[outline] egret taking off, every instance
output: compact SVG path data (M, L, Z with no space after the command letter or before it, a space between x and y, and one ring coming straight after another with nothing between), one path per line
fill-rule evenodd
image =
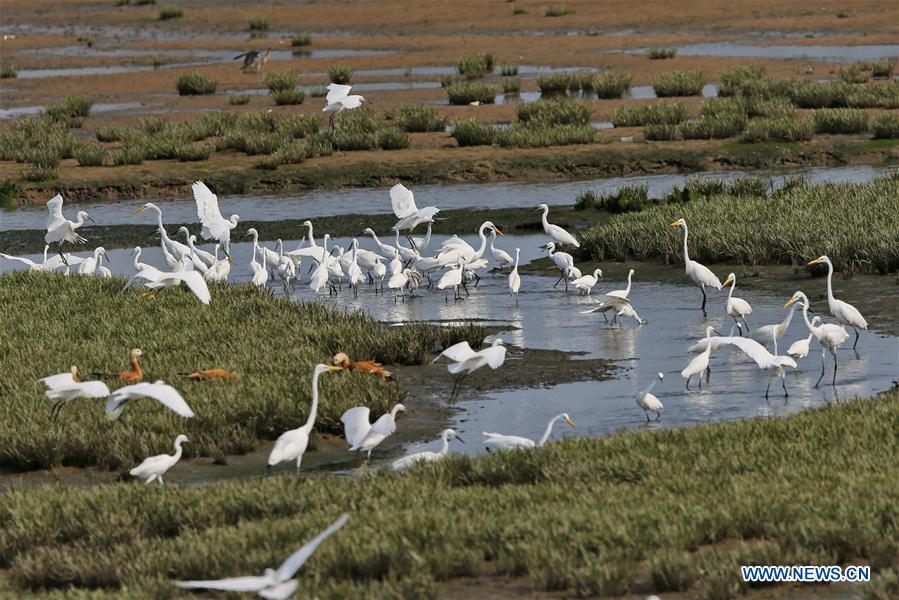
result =
M396 418L397 412L406 410L404 404L397 404L389 411L376 420L374 424L369 424L370 408L361 406L348 409L341 417L341 421L344 425L345 437L350 446L349 450L367 452L367 459L369 459L373 449L396 431Z
M441 435L442 444L441 448L438 452L428 451L423 451L411 454L395 461L392 465L393 470L398 471L404 470L409 468L420 462L430 462L437 461L443 458L447 455L449 446L449 441L455 439L463 443L464 441L453 429L445 429Z
M68 244L84 244L87 240L75 232L83 225L85 219L94 222L87 212L81 210L77 213L75 221L66 220L62 213L63 199L59 193L46 203L49 213L47 225L47 232L44 239L46 244L53 245L65 264L69 264L63 252L63 245Z
M442 357L446 357L453 362L447 366L449 372L457 377L451 395L451 400L455 398L459 391L462 382L466 376L484 366L490 366L494 371L503 365L506 355L506 349L501 338L496 338L489 347L476 352L472 349L467 341L460 342L444 350L433 360L432 364Z
M508 450L518 448L527 448L542 447L550 438L554 426L560 419L574 429L575 425L573 421L567 413L562 413L553 417L548 423L542 436L539 441L535 443L533 439L518 436L506 435L497 433L483 432L485 446L488 451L499 450Z
M740 298L733 297L736 279L734 273L730 273L722 286L725 287L729 284L731 285L725 306L726 314L732 317L737 325L740 335L744 335L739 321L742 320L746 328L747 335L749 331L748 323L746 323L745 316L751 314L752 310L751 305L746 301Z
M685 219L681 218L671 224L671 227L682 227L684 232L683 239L683 252L687 276L700 287L703 297L701 309L705 312L707 298L704 287L711 287L720 290L722 286L720 281L711 270L699 263L689 259L688 248L688 228Z
M399 219L392 229L399 231L408 231L410 235L417 226L423 223L431 223L440 210L433 206L425 207L419 210L416 205L412 191L398 183L390 189L390 196L392 208L395 215ZM416 246L413 250L420 251Z
M664 408L662 403L651 391L657 383L663 381L664 374L659 371L657 380L655 380L645 389L637 393L635 398L637 405L645 412L647 423L650 419L649 412L656 412L656 420L660 420L660 411Z
M164 485L163 479L163 475L179 461L182 455L182 443L190 441L186 435L182 434L177 436L174 442L175 453L173 455L163 454L149 457L130 471L130 475L144 480L147 485L156 480L160 486Z
M105 411L109 420L114 421L120 417L125 407L130 401L140 398L147 397L152 398L182 417L189 418L194 416L193 412L175 388L166 384L161 379L153 383L140 383L119 388L110 394L107 400Z
M803 312L803 317L808 329L816 338L822 347L822 365L821 374L816 383L816 388L825 374L825 352L830 351L834 360L834 370L832 383L834 387L837 371L837 360L836 351L850 336L843 326L834 324L823 324L815 326L808 319L808 299L803 292L797 291L785 305L785 307L798 302Z
M822 263L826 264L828 269L827 282L827 293L829 309L831 313L841 324L851 326L855 332L855 340L852 349L856 348L859 336L858 328L867 330L868 326L867 322L858 310L852 305L837 299L833 295L832 287L833 265L829 258L824 255L808 263L808 265L812 265Z
M549 208L547 204L543 203L538 206L536 210L542 211L542 225L545 233L559 246L566 245L570 245L576 248L580 246L579 242L568 232L560 226L549 223L547 218L548 216Z
M329 120L329 127L334 128L334 119L337 114L345 110L358 108L363 103L367 101L362 95L349 95L352 86L332 83L327 86L328 92L326 96L326 105L323 109L323 112L330 113Z
M68 402L77 398L103 398L108 396L110 392L106 384L101 381L93 381L81 382L77 366L72 366L68 372L42 378L38 382L43 384L48 388L45 394L47 398L55 401L51 410L51 418L55 419L64 405Z
M201 235L205 240L213 240L221 244L223 251L230 260L230 233L237 225L240 219L238 215L232 214L228 220L224 219L219 209L217 196L202 182L197 181L192 186L193 194L195 198L198 218L202 224Z
M728 337L724 339L724 343L736 346L754 361L755 361L759 368L767 370L769 374L765 397L767 400L769 393L771 380L775 377L781 377L785 397L789 395L785 385L785 367L791 367L796 368L797 364L794 359L788 356L784 356L772 355L765 347L755 340L741 337Z

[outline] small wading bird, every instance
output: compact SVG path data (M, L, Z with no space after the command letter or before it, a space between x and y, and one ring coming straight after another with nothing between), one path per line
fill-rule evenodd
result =
M85 219L94 222L87 212L79 211L76 216L76 221L69 221L62 214L63 198L58 194L46 203L49 214L44 240L47 245L55 246L57 252L65 265L69 265L67 258L63 253L64 245L83 244L88 240L76 233L76 229L83 225Z
M834 369L832 383L834 387L837 373L837 359L836 350L848 339L849 335L845 328L840 325L826 323L816 326L808 319L808 308L809 304L807 296L802 291L797 291L785 305L785 307L798 302L803 312L803 318L808 329L818 341L822 348L822 367L820 376L816 383L816 388L825 374L825 365L826 351L830 351L834 360Z
M204 304L208 305L212 299L204 275L198 271L190 270L192 268L189 258L184 257L176 270L169 272L164 272L152 267L148 266L134 275L123 288L123 292L137 283L141 283L155 293L156 290L177 287L183 283Z
M210 580L174 581L175 585L183 589L207 589L231 592L253 592L267 600L286 600L297 590L299 582L293 576L312 555L323 541L342 527L348 521L348 515L344 514L312 540L291 555L275 570L266 568L262 576L249 576Z
M459 392L462 383L469 374L484 366L489 366L494 371L503 365L506 355L506 349L501 338L496 338L489 347L476 352L472 349L467 341L460 342L444 350L433 360L432 364L442 357L446 357L453 362L447 366L448 372L456 376L450 400L455 399Z
M233 60L243 59L241 66L241 71L248 72L254 69L258 82L260 73L270 59L272 52L272 48L268 48L264 51L256 49L235 56Z
M105 409L108 420L113 421L119 418L127 404L133 400L145 397L152 398L182 417L189 418L194 416L193 412L178 392L161 380L151 383L140 383L120 388L109 394Z
M308 445L309 440L316 418L319 398L318 385L319 376L323 373L343 370L339 366L319 364L314 367L312 379L312 389L310 410L306 423L299 428L287 431L278 437L267 461L267 470L279 463L285 461L296 460L297 475L300 473L302 457Z
M775 355L777 352L777 343L781 339L788 329L794 314L796 306L791 306L781 323L768 325L757 328L751 332L749 337L765 345L769 343L773 342Z
M574 265L573 257L567 253L559 251L555 251L556 245L554 242L550 242L540 248L548 252L548 256L560 271L560 277L555 283L553 287L556 287L564 278L566 292L568 289L568 281L573 275L575 271L578 273L576 277L580 277L579 272Z
M639 407L644 410L647 422L650 420L649 413L656 412L656 420L660 420L660 411L664 408L662 402L654 395L651 392L655 385L663 381L664 374L659 371L657 380L655 380L645 389L639 392L636 396L636 402Z
M829 309L831 313L837 320L840 324L851 326L855 332L855 340L852 348L855 349L857 345L859 337L859 329L867 330L868 326L867 322L858 310L852 305L840 300L836 299L833 294L832 288L833 266L831 260L825 255L822 256L808 263L808 265L813 265L823 263L827 265L828 272L827 279L827 296Z
M160 236L163 255L169 267L175 269L180 262L182 258L190 255L190 248L184 244L170 238L165 230L162 219L162 212L160 208L152 203L146 203L133 211L132 215L138 214L148 209L156 212L157 218L157 231Z
M671 227L683 227L683 252L685 264L686 274L695 284L699 286L702 293L703 299L701 307L702 311L705 312L707 297L705 291L705 287L711 287L720 290L722 286L720 281L711 270L698 262L689 259L688 248L688 229L685 219L681 218L671 224Z
M143 373L140 362L140 358L148 353L143 352L140 348L134 348L129 351L129 362L131 367L129 370L118 372L95 372L91 375L121 381L134 383L142 381L143 377Z
M494 269L501 270L512 267L513 261L512 257L505 251L500 248L495 248L495 241L497 237L497 233L495 229L491 231L490 246L489 246L492 258L495 264Z
M423 223L432 223L436 215L441 211L432 205L418 210L412 191L399 183L390 188L390 196L392 208L395 216L399 219L392 229L399 231L408 231L413 248L417 252L421 252L424 248L419 248L411 237L411 234L417 226Z
M203 381L205 382L215 380L231 379L240 380L240 374L221 369L213 368L214 369L197 370L189 372L183 372L178 374L185 376L189 379L195 381Z
M785 367L791 367L796 368L797 364L794 359L788 356L783 356L773 355L762 345L758 342L754 340L741 337L729 337L724 339L724 343L736 346L754 361L755 361L759 368L769 371L768 385L766 388L765 398L767 399L769 395L771 380L775 377L781 378L785 396L789 396L785 383Z
M77 366L72 366L68 372L50 376L37 380L48 388L45 394L47 398L55 401L51 409L51 418L56 419L63 406L68 402L77 398L105 398L111 393L105 383L101 381L93 381L81 382Z
M149 457L140 464L132 469L129 473L133 476L144 480L146 485L156 480L160 486L164 485L163 479L163 475L179 461L182 455L182 443L191 441L186 435L181 434L176 437L174 444L175 452L173 455L163 454Z
M367 452L367 460L370 459L371 451L396 431L396 418L397 412L407 410L403 404L396 404L389 413L383 415L373 424L369 423L370 411L369 407L355 407L348 410L341 416L341 421L344 425L345 436L346 440L351 446L349 450Z
M603 277L602 270L597 268L594 271L592 275L585 275L571 281L571 283L578 291L586 295L590 295L592 289Z
M508 450L518 448L527 448L542 447L550 438L554 426L560 419L574 429L575 425L573 421L567 413L562 413L550 419L540 440L536 442L530 438L486 432L481 432L485 438L484 445L488 451L495 451Z
M346 353L341 352L332 357L332 364L340 367L345 370L356 370L366 374L375 375L385 378L389 378L392 373L382 368L381 363L373 361L351 361L349 357Z
M213 240L221 244L222 250L230 260L230 233L237 225L240 219L238 215L232 214L228 220L224 219L219 209L217 196L202 182L197 181L192 186L193 193L196 203L198 218L202 224L201 235L205 240Z
M681 373L682 377L686 379L686 389L689 390L689 385L691 377L698 374L699 376L699 386L701 390L702 372L706 371L708 381L709 367L709 361L712 348L712 334L716 330L712 327L707 327L706 332L706 345L705 350L691 360Z
M535 210L543 212L542 217L542 223L544 231L552 240L556 244L560 246L565 245L570 245L576 248L580 246L579 242L568 232L563 228L557 225L552 224L548 222L548 216L549 208L547 204L543 203L538 206Z
M751 306L747 301L740 298L733 297L736 280L734 273L730 273L721 287L725 287L730 284L730 288L725 306L725 313L732 317L737 325L740 335L744 335L742 327L739 322L741 319L746 327L746 336L749 332L749 327L746 321L745 317L753 312Z
M517 305L518 299L518 295L521 284L521 279L518 270L520 255L520 248L515 248L515 258L513 268L509 276L508 282L510 295L514 296Z
M396 471L404 470L409 468L420 462L432 462L437 461L443 458L447 455L449 446L449 441L454 439L464 443L464 440L452 429L446 429L441 433L442 447L438 452L428 451L423 451L411 454L395 461L392 465L392 469Z
M102 247L96 247L93 254L78 264L77 273L81 275L94 275L102 265L102 258L105 257L106 250Z
M323 112L330 113L329 120L329 127L334 128L334 119L337 114L345 110L358 108L361 104L369 101L360 95L349 95L352 86L332 83L327 86L328 92L326 96L326 105L323 109Z
M811 331L806 338L798 340L789 346L786 354L790 356L795 360L799 360L806 357L810 350L810 343L814 335ZM812 326L815 327L823 321L819 316L815 316L811 322Z

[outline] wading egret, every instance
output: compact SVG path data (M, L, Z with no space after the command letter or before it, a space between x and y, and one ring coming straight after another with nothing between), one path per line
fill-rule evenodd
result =
M194 414L177 390L160 379L153 383L140 383L123 387L112 392L108 397L105 409L106 414L109 420L114 421L120 417L126 405L133 400L145 397L152 398L182 417L191 418Z
M0 257L12 261L21 263L27 266L30 271L51 271L63 265L62 257L56 256L48 260L49 245L45 245L42 262L38 263L27 258L14 256L2 253L0 253Z
M788 392L785 385L785 367L791 367L796 368L797 364L794 359L788 356L780 356L771 354L765 347L758 342L754 340L741 337L729 337L724 339L723 343L729 344L737 347L741 350L754 361L755 361L759 368L767 370L769 374L765 397L768 398L771 380L775 377L781 378L785 396L789 396Z
M191 235L187 227L180 227L177 232L184 234L187 245L190 251L195 268L200 269L200 265L207 268L213 264L215 259L213 254L198 248L194 245L197 239L195 235Z
M521 284L521 278L518 272L519 261L520 257L520 248L515 248L516 253L513 267L508 280L509 292L514 297L517 304L518 295Z
M430 244L432 233L433 221L428 221L425 235L423 238L415 237L410 238L414 249L419 253L423 253Z
M357 407L347 410L341 417L341 421L344 425L345 437L350 446L349 450L367 452L367 459L370 459L371 451L396 431L396 418L397 412L407 410L403 404L396 404L389 412L384 414L371 425L369 421L371 410L367 407Z
M490 245L489 247L492 258L495 264L495 269L503 269L512 267L513 260L511 256L504 250L495 247L495 242L497 235L496 229L491 230Z
M134 348L129 351L128 356L131 369L125 371L117 372L94 372L93 375L117 380L127 382L134 383L142 381L143 377L143 373L140 362L140 358L145 354L140 348Z
M629 302L625 302L624 304L618 305L618 312L613 316L612 323L613 324L617 321L619 322L619 326L621 326L624 317L632 317L636 321L638 325L643 325L647 323L646 319L642 319L633 307Z
M660 411L664 408L662 403L651 391L657 383L663 382L664 373L659 372L657 378L645 389L637 393L635 397L637 405L644 411L647 422L650 420L649 413L654 412L657 414L655 421L660 419Z
M738 330L737 325L732 325L730 330L728 336L707 336L698 340L688 348L688 352L693 353L699 353L704 351L709 340L711 340L711 350L714 351L718 349L721 345L725 343L726 338L735 336Z
M485 438L484 445L488 451L495 451L508 450L518 448L531 448L544 446L550 437L554 426L560 419L574 429L575 424L567 413L562 413L550 419L541 438L536 442L531 439L523 437L486 432L482 432Z
M686 389L689 390L690 377L699 374L699 386L701 390L702 372L707 370L707 381L708 377L709 361L712 348L711 334L715 331L713 327L707 327L706 332L706 338L707 338L705 350L697 356L693 358L681 372L682 377L686 379Z
M213 240L221 244L225 254L230 258L230 233L237 225L240 219L238 215L232 214L228 220L224 219L219 209L217 196L202 182L198 181L192 185L193 194L196 202L197 215L202 225L201 236L206 240Z
M827 282L827 294L829 310L839 323L850 326L855 330L855 340L852 349L856 348L859 336L858 328L867 330L868 326L867 322L858 310L852 305L837 299L833 295L832 287L833 267L832 263L826 255L822 256L808 263L808 265L812 265L822 263L826 264L828 269Z
M208 382L208 381L230 379L240 380L240 376L238 373L232 372L223 369L213 368L211 369L197 370L189 372L183 372L178 374L186 376L189 380Z
M806 338L798 340L792 344L791 344L786 353L797 361L807 356L810 350L810 343L814 335L811 331ZM819 316L815 316L811 322L812 326L815 327L823 321Z
M720 281L711 270L698 262L689 259L688 248L688 228L685 219L681 218L671 224L671 227L683 227L683 252L685 264L686 274L695 284L699 286L703 296L701 308L704 313L707 299L704 287L711 287L720 290L722 286Z
M460 342L444 350L433 360L432 364L442 357L446 357L452 361L447 367L450 374L457 376L450 399L454 399L458 393L462 382L468 375L484 366L489 366L493 371L502 366L506 357L506 349L501 338L495 338L491 345L477 352L472 349L467 341Z
M51 409L51 418L55 419L65 403L78 398L105 398L111 393L105 383L101 381L93 381L81 382L77 366L72 366L68 372L42 378L38 382L43 384L48 388L45 394L47 398L55 401Z
M310 411L305 424L296 429L290 430L279 436L268 457L267 464L269 469L280 462L295 460L297 473L300 473L302 457L306 450L316 418L319 398L318 385L319 378L322 373L340 371L342 367L330 365L319 364L314 367L311 388L312 386Z
M362 231L360 235L370 235L375 243L377 245L384 257L391 259L396 258L398 254L398 252L396 248L382 242L374 231L370 228L367 228Z
M419 209L415 202L413 192L398 182L389 191L393 211L399 221L392 227L398 231L407 231L411 233L419 225L423 223L431 223L440 210L434 206L430 206ZM415 247L414 250L421 252L421 248Z
M252 273L251 281L253 285L259 288L264 288L268 281L269 275L265 265L257 260L257 256L259 248L258 239L258 231L254 228L249 228L244 236L252 236L253 240L253 248L251 254L250 269Z
M156 212L158 232L161 239L161 247L165 258L170 268L175 268L176 264L184 257L190 255L190 248L186 245L169 238L162 221L162 212L160 208L152 203L146 203L133 211L131 215L135 215L145 210L149 209Z
M635 269L630 269L628 275L626 288L621 290L615 290L605 293L604 296L603 301L609 303L622 303L623 300L626 304L632 285L632 278L635 272Z
M395 461L392 465L393 470L398 471L404 470L409 468L420 462L430 462L437 461L443 458L447 455L449 446L449 441L454 439L464 443L464 440L452 429L446 429L441 433L442 447L438 452L428 451L423 451L411 454Z
M85 219L94 222L87 212L81 210L77 213L75 221L70 221L65 218L62 212L63 200L59 193L46 203L49 213L45 237L45 244L54 245L64 263L69 265L62 251L64 244L84 244L87 240L75 232L84 224Z
M381 363L367 360L359 361L351 361L348 355L343 352L338 352L332 359L332 364L339 366L345 370L353 370L372 375L389 378L392 373L382 368Z
M548 256L560 271L560 277L552 287L556 287L564 278L566 292L568 289L568 280L572 275L575 268L573 257L567 253L559 251L555 251L556 245L554 242L549 242L541 248L547 251Z
M463 278L463 264L455 265L441 277L436 286L438 289L446 291L451 287L454 289L454 300L460 300L461 296L458 289L461 284L468 295L468 290ZM448 295L445 291L445 302L448 302Z
M375 260L375 264L372 269L374 276L379 280L380 284L380 289L383 293L384 279L386 275L387 271L387 267L382 263L383 258L379 256Z
M752 313L751 305L746 301L740 298L733 297L736 280L734 273L730 273L721 287L725 287L730 283L730 288L725 306L725 313L732 317L737 325L740 335L744 335L740 321L741 319L746 327L746 335L749 331L749 327L746 321L745 316Z
M101 265L101 257L105 256L105 248L101 247L96 247L93 254L78 265L76 273L83 275L95 275L98 269Z
M796 307L792 306L785 316L782 322L778 324L767 325L757 328L751 332L749 337L765 345L773 341L775 354L777 351L777 343L781 339L788 329L794 314Z
M215 247L214 256L214 262L202 276L208 281L221 282L227 282L231 266L230 261L226 259L222 260L219 259L219 251L221 247L221 244L217 243Z
M263 576L249 576L210 580L176 581L172 582L178 587L184 589L208 589L232 592L254 592L267 600L285 600L295 592L299 584L298 580L293 578L295 574L312 555L323 541L342 527L348 521L348 515L344 514L325 530L287 558L277 570L265 569Z
M329 127L334 128L334 119L337 114L343 111L358 108L362 103L368 102L362 95L349 95L352 86L332 83L327 86L328 92L326 96L326 105L322 110L323 112L330 113L329 120Z
M472 246L457 236L454 236L444 241L438 253L438 258L444 266L456 263L462 264L475 269L475 263L481 260L487 248L487 240L485 232L489 229L502 236L503 232L490 221L484 221L479 228L478 233L480 241L479 249L475 250Z
M803 312L803 318L808 329L815 337L822 347L822 367L820 376L816 383L816 388L825 374L825 353L829 350L834 358L834 370L832 383L834 387L837 373L837 360L836 351L850 336L843 326L834 324L823 324L815 326L809 321L808 314L809 300L803 292L797 290L784 307L798 302Z
M182 455L182 443L191 441L186 435L181 434L176 437L174 444L175 452L173 455L163 454L146 458L142 463L130 470L129 474L134 477L139 478L144 480L146 485L156 480L160 486L164 485L163 479L163 475L179 461Z
M395 303L397 302L398 294L405 302L405 288L410 281L412 271L407 268L399 272L392 275L389 279L387 285L388 289L393 290Z
M580 292L589 295L593 287L604 277L601 269L595 269L592 275L586 275L578 278L571 281L571 284Z
M535 210L542 211L542 225L545 233L558 245L570 245L576 247L580 246L579 242L568 232L560 226L549 223L547 218L548 216L549 208L547 204L543 203L538 206Z

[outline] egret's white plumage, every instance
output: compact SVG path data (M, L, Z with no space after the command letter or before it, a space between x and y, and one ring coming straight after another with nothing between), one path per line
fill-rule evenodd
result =
M723 343L729 344L735 346L741 350L755 362L759 368L767 370L769 373L768 385L765 396L767 399L770 388L771 379L775 377L780 377L782 381L782 385L786 396L789 396L785 384L785 371L786 367L791 367L796 368L797 364L793 358L789 356L781 356L772 354L762 345L758 342L750 338L738 337L730 337L722 339Z
M452 362L447 365L448 372L455 375L470 373L487 365L494 370L502 366L506 356L506 349L501 338L495 338L491 345L477 352L473 350L467 341L460 342L443 350L432 362L433 363L442 357L446 357Z
M655 385L663 380L664 374L659 371L657 380L655 380L645 389L637 393L635 397L637 405L644 410L647 422L649 419L649 412L655 412L657 416L656 420L660 419L660 411L664 408L662 403L651 391Z
M702 310L705 311L707 296L706 298L705 287L711 287L720 290L722 286L720 281L711 270L698 262L689 259L688 248L688 229L685 219L681 218L670 225L673 227L679 226L683 228L683 252L685 264L686 274L695 284L699 286L703 295Z
M797 361L807 356L810 350L810 345L811 341L814 336L814 333L810 331L807 337L796 341L792 344L791 344L786 353ZM819 316L815 316L811 321L813 328L822 322L822 320Z
M568 280L571 278L581 278L580 271L575 269L573 257L567 253L559 251L555 251L557 245L553 242L549 242L542 248L548 252L548 256L554 264L560 271L560 277L553 286L556 287L560 281L565 280L566 292L568 288Z
M87 240L75 232L84 224L85 219L93 221L85 211L79 211L76 216L76 221L67 221L62 212L63 200L62 195L58 194L46 203L49 213L47 225L47 232L44 238L47 245L55 244L60 253L63 244L84 244Z
M95 275L98 269L101 265L101 261L106 252L103 247L97 247L92 255L88 257L77 266L77 273L83 275Z
M64 265L62 258L58 255L48 258L49 245L45 245L43 255L43 261L39 263L27 258L14 256L3 253L0 253L0 257L12 261L21 263L28 267L30 271L51 271ZM70 258L68 263L72 264Z
M161 246L164 257L170 268L175 268L182 258L190 256L190 248L184 244L170 238L169 237L162 221L162 212L160 208L152 203L146 203L133 211L132 215L137 214L147 209L153 210L157 216L157 225L161 240Z
M749 326L745 319L746 316L752 313L751 305L745 300L733 296L736 282L735 273L730 273L722 286L725 287L730 283L730 288L725 305L725 313L732 317L736 324L741 335L743 334L742 327L740 324L741 319L746 326L747 334L749 331Z
M489 248L490 248L491 257L495 264L495 268L504 269L512 266L513 260L510 254L500 248L495 248L495 242L497 235L496 229L491 230L490 244Z
M487 432L482 432L485 438L484 443L488 451L495 450L508 450L518 448L528 448L541 447L546 444L550 437L554 426L558 421L562 420L574 429L574 422L567 413L562 413L553 417L548 423L541 438L536 442L530 438Z
M835 298L832 289L833 265L827 255L823 255L807 264L811 265L822 263L826 264L828 269L827 282L827 294L829 310L839 323L853 327L856 335L853 348L854 350L858 342L859 334L858 329L862 329L867 330L868 326L867 322L855 306Z
M250 228L245 235L253 237L253 248L251 254L250 268L252 273L251 280L253 285L259 288L264 288L268 282L269 276L264 264L260 263L257 259L259 246L258 241L258 231L254 228Z
M321 111L331 113L329 124L333 127L333 119L335 115L345 110L358 108L366 99L360 95L349 95L352 86L332 83L327 86L328 92L326 96L326 105Z
M447 455L449 446L449 440L456 439L463 443L464 442L453 429L446 429L441 433L442 447L438 452L428 451L423 451L411 454L395 461L392 465L393 470L398 471L404 470L409 468L420 462L431 462L439 460L443 458Z
M761 343L766 345L773 342L775 353L777 352L777 346L778 342L784 335L788 329L794 314L796 307L792 306L785 316L781 323L767 325L757 328L751 332L749 337Z
M153 383L144 382L132 385L125 386L110 393L107 400L105 411L109 420L115 420L120 417L126 405L133 400L145 397L152 398L182 417L188 418L193 417L194 413L177 390L160 379Z
M823 323L816 326L809 321L808 312L809 301L806 295L798 290L784 306L786 307L798 302L803 312L803 318L809 332L815 336L822 348L822 365L821 374L816 383L816 387L824 376L826 351L830 351L834 360L834 370L832 382L834 386L838 367L836 351L848 338L849 334L842 325Z
M393 211L398 220L394 227L397 231L404 230L412 231L419 225L423 223L431 223L440 210L434 206L430 206L419 209L415 202L413 192L398 182L390 190L390 198ZM418 252L422 250L417 248Z
M571 281L571 285L575 287L580 292L589 295L592 289L603 276L602 270L597 268L591 275L585 275Z
M201 235L205 240L213 240L222 244L222 248L226 255L230 257L230 233L237 225L240 219L238 215L232 214L228 220L224 219L220 211L217 197L204 183L197 181L192 186L193 193L196 204L198 218L202 224Z
M436 286L439 290L446 290L450 288L454 288L454 298L458 299L460 296L458 289L460 285L463 285L463 266L460 264L456 264L452 268L442 275ZM445 300L447 299L445 295Z
M211 295L203 275L199 271L187 270L189 259L185 257L181 263L181 269L170 272L165 272L148 265L132 277L122 290L127 289L137 282L143 282L146 287L153 290L176 287L183 283L203 304L209 304L211 300Z
M686 379L686 388L689 389L690 378L695 375L699 374L699 385L701 389L702 372L708 370L710 356L712 348L711 334L715 331L713 327L707 327L706 332L706 346L705 350L691 360L681 373L682 377Z
M520 248L516 248L514 264L509 276L508 282L510 294L514 296L517 302L517 296L519 292L521 284L521 278L518 272L518 268L520 256Z
M372 425L369 421L370 415L370 408L361 406L348 409L341 417L341 421L344 425L345 438L351 446L349 450L367 452L367 457L370 459L371 451L396 431L396 418L397 412L407 410L403 404L396 404L391 410L380 417Z
M182 455L182 443L190 441L186 435L181 434L176 437L174 443L175 453L172 455L164 454L148 457L138 465L129 471L130 475L144 480L147 485L155 480L161 485L163 485L163 475L175 465L180 459Z
M563 228L557 225L552 224L548 222L548 216L549 208L547 204L543 203L538 206L536 210L542 211L542 223L544 231L557 245L570 245L576 247L580 246L579 242L568 232Z

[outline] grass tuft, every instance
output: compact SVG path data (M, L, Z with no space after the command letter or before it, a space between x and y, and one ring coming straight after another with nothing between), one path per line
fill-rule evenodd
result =
M17 78L18 68L14 64L4 64L0 66L0 79Z
M175 19L183 17L183 10L179 7L165 7L167 8L160 9L158 18L161 20L168 20Z
M457 142L459 146L468 146L491 145L495 142L496 136L496 131L494 127L474 119L469 119L455 122L453 126L452 136Z
M676 48L670 48L654 47L647 50L647 55L649 59L653 60L672 59L676 54Z
M277 106L288 105L299 105L304 101L305 93L299 89L282 89L280 90L272 91L271 94Z
M247 105L250 101L250 95L244 94L233 94L228 97L229 104L233 106L242 105Z
M816 134L856 134L866 132L868 128L868 115L864 110L858 109L846 108L842 109L820 109L812 112L812 120Z
M575 14L575 10L574 7L567 5L550 5L545 8L544 13L545 17L558 17L570 15Z
M214 95L217 88L217 80L203 73L195 71L178 74L176 78L176 88L179 94L183 96L188 95Z
M466 55L458 59L456 63L456 69L459 74L464 76L466 79L471 80L479 79L492 72L494 61L492 54L488 53Z
M268 20L266 16L260 16L256 17L253 17L248 20L248 27L251 32L264 32L268 30L269 26Z
M494 102L496 93L493 85L473 82L458 82L450 85L446 88L449 101L451 105L467 105L473 102L478 102L482 104L491 104Z
M312 36L308 33L296 33L291 38L291 46L295 48L300 47L306 47L312 45Z
M291 90L296 88L298 84L297 74L293 71L288 70L286 71L272 71L266 74L264 81L267 88L273 93L277 91Z
M652 86L654 91L658 97L691 96L700 95L704 84L704 79L702 73L696 70L685 70L683 71L675 71L657 76L652 82Z
M581 126L588 125L590 121L591 110L589 105L566 98L542 99L532 103L520 104L516 109L516 113L520 122L529 125L549 126L562 125L576 125Z
M342 65L336 65L329 68L327 73L330 81L332 83L344 85L349 83L352 77L353 72L349 67Z
M627 105L620 107L614 111L611 120L615 127L625 127L649 125L674 125L683 121L686 117L686 108L681 103L659 102L661 103Z
M426 105L416 104L409 104L400 106L390 112L390 117L395 123L397 127L407 132L425 132L444 131L446 124L446 118L441 116L438 110L434 107Z
M875 139L899 139L899 115L888 113L881 113L872 123L871 130Z

